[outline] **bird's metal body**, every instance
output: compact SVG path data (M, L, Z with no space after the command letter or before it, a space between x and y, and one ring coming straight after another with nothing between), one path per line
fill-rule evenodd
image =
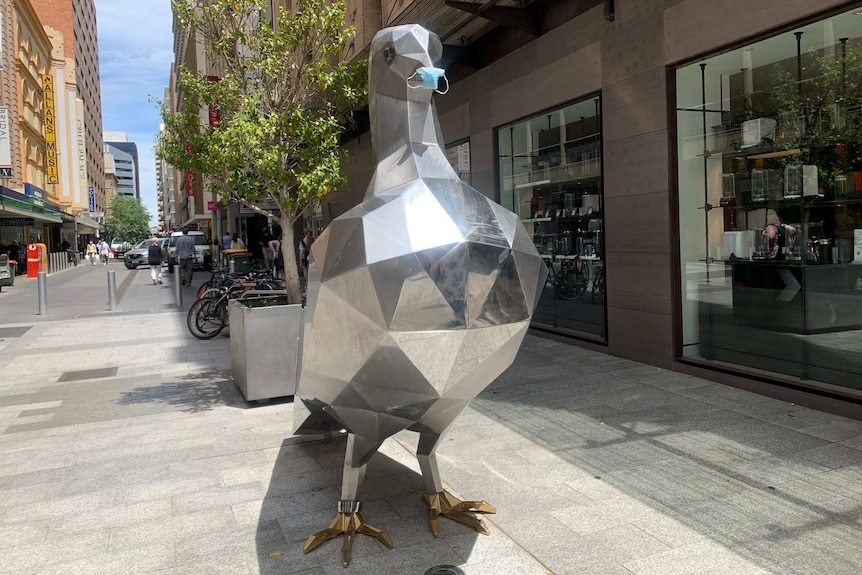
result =
M443 490L435 453L441 437L465 406L512 363L526 333L547 272L534 245L516 216L459 180L445 155L431 89L409 79L435 65L443 50L438 38L417 24L381 30L371 43L369 67L372 134L377 167L364 202L333 221L312 246L313 271L320 277L309 282L306 333L295 415L298 434L343 429L349 432L339 513L330 528L308 539L306 552L329 538L345 532L344 565L348 563L353 532L365 532L392 546L387 534L362 523L358 515L359 495L365 465L385 439L406 428L421 434L417 455L428 492L432 529L436 537L438 513L487 531L482 522L464 510L494 512L485 502L460 502Z

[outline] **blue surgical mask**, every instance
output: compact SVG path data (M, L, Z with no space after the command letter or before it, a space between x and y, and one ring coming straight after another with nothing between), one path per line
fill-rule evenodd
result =
M407 84L409 88L417 89L422 88L431 89L440 94L444 94L448 92L449 87L448 80L445 75L445 70L440 68L432 67L419 67L407 80ZM446 81L446 88L442 92L438 88L438 83L441 77ZM421 84L417 85L412 85L410 81L419 76L417 80L421 79Z
M445 75L445 70L440 68L432 67L421 67L416 70L416 74L418 74L422 80L423 87L427 88L436 89L438 85L439 79Z

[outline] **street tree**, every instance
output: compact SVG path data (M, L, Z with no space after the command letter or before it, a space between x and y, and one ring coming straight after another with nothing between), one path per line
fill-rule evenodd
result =
M345 26L343 0L297 0L292 10L282 9L271 19L266 16L266 0L172 0L174 12L183 28L202 41L206 53L209 73L179 67L181 100L174 110L161 105L165 128L158 142L158 155L179 170L201 174L206 185L223 201L236 201L278 223L282 230L282 250L289 301L296 303L302 301L293 230L303 216L327 194L342 185L340 138L352 110L365 100L367 67L364 62L347 63L341 58L354 30Z
M147 238L149 234L149 226L150 214L137 198L117 194L113 196L110 201L105 216L105 231L109 239L117 238L131 242L136 242Z

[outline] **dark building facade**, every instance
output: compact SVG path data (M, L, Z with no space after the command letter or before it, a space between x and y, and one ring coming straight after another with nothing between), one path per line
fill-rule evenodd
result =
M452 87L436 100L453 167L476 188L520 215L553 272L539 305L534 328L544 334L663 368L691 373L757 391L839 409L856 409L862 396L862 120L861 114L862 2L787 0L666 0L560 1L539 4L495 3L496 10L458 3L359 3L352 13L359 31L353 51L361 56L376 27L420 21L444 40L444 63ZM358 132L347 142L349 187L325 198L321 212L327 221L361 201L373 168L368 134Z

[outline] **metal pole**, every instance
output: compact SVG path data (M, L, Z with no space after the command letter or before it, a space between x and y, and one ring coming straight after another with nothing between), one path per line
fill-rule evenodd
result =
M40 271L37 276L38 294L38 303L39 315L47 315L47 288L46 273Z
M107 272L108 283L109 311L116 311L117 307L117 303L116 272L111 270Z
M179 264L174 264L172 268L172 274L174 283L175 299L176 307L181 308L183 304L182 299L182 284L180 275L181 271Z

